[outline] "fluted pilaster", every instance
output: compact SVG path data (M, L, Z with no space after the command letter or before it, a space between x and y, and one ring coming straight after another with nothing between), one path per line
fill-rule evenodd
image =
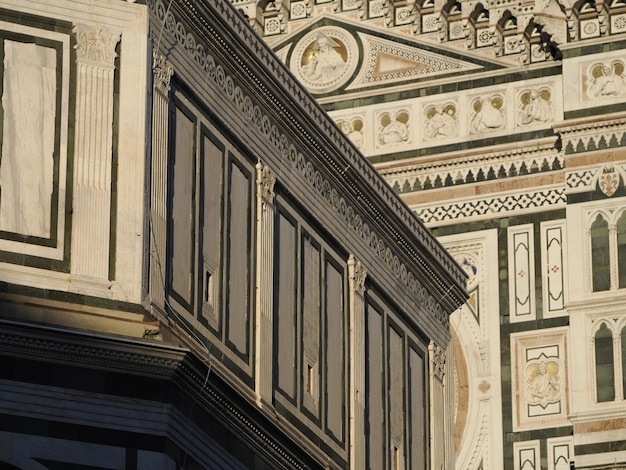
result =
M72 273L93 278L108 279L109 273L111 206L111 182L113 125L113 91L116 53L115 48L120 39L120 33L100 27L76 25L74 29L76 40L77 65L74 182L72 232Z
M274 199L274 188L276 177L270 170L268 166L260 162L256 164L257 176L257 228L256 317L256 353L255 382L257 398L260 403L272 403L272 371L273 349L273 317L274 301L273 297L274 231L274 218L275 214Z
M446 351L442 348L431 341L429 345L430 395L430 429L431 451L431 469L436 470L448 468L446 460L446 443L445 408L446 402L444 385L446 366Z
M164 56L155 54L153 60L153 93L151 182L150 243L150 295L153 305L162 310L164 309L165 297L165 264L166 242L166 217L167 183L168 124L168 109L170 86L170 80L173 74L173 67L166 61Z
M365 339L366 335L365 324L365 282L367 275L367 269L351 254L348 260L348 271L350 286L349 300L350 316L350 469L357 470L365 468L365 370L366 362Z

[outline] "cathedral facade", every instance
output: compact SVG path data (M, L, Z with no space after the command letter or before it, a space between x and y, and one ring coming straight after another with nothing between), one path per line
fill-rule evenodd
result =
M626 5L620 1L549 1L361 0L249 2L234 0L236 6L329 113L340 128L467 271L470 299L451 319L455 393L455 449L457 470L542 470L626 468L626 212L626 53Z
M466 272L377 172L232 4L222 0L48 0L0 0L0 468L28 470L147 469L153 470L402 469L437 470L454 467L454 394L450 317L467 300ZM312 86L331 90L350 70L337 46L350 38L332 32L316 35L299 73Z

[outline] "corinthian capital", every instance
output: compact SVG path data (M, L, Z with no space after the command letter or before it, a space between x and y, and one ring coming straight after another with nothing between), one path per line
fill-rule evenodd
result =
M265 200L272 204L274 196L274 186L276 181L276 177L271 171L268 166L263 164L260 162L256 164L257 174L257 182L259 195Z
M173 75L173 68L163 55L157 55L155 51L153 59L153 79L155 88L166 94L170 91L170 80Z
M76 35L77 43L75 47L78 60L92 62L100 65L109 66L113 66L117 55L115 51L116 46L120 39L120 33L98 26L75 25L73 30Z
M348 260L348 264L350 284L350 288L361 295L363 295L365 290L365 282L367 275L367 270L360 261L355 258L354 255L350 255Z

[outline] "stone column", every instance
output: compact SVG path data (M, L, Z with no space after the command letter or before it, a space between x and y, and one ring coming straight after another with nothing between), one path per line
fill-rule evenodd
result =
M153 88L151 181L150 238L150 297L153 306L163 311L165 306L166 223L167 191L168 122L168 109L170 89L170 80L173 74L173 69L163 55L159 55L155 52L153 60Z
M365 372L366 362L365 339L366 335L365 322L365 282L367 275L367 269L351 254L348 260L348 272L350 287L349 297L350 319L350 418L350 470L360 470L365 468Z
M111 189L113 98L114 74L116 53L115 49L121 34L102 27L75 25L77 64L74 179L72 229L71 266L72 273L89 278L107 280L109 276L111 213Z
M431 457L431 470L439 470L448 468L447 463L445 460L446 450L445 402L444 385L446 362L446 351L431 341L429 345L429 351L430 405L430 425Z
M610 290L617 290L619 287L619 268L617 254L618 254L617 237L617 227L615 223L609 223L609 254L610 260L609 264L610 274Z
M273 317L274 301L273 297L274 285L274 220L275 216L274 195L275 176L268 167L260 162L256 164L257 178L257 246L256 291L256 316L255 385L258 404L272 404L272 391L273 333Z
M453 340L449 342L446 354L447 358L444 371L444 389L445 403L444 407L445 425L444 431L446 438L445 443L445 468L455 469L455 422L454 418L455 400L455 389L453 368L455 363L454 346Z
M623 372L623 366L622 361L614 360L614 375L615 401L623 401L625 390L624 392L623 382L621 379ZM621 334L613 334L613 354L614 359L620 357L621 357L622 351Z

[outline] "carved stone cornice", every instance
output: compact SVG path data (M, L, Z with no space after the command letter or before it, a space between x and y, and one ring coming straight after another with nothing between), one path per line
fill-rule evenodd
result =
M397 192L404 193L436 189L447 186L454 186L514 178L525 175L553 172L561 170L564 165L564 153L556 148L556 136L533 141L533 146L523 147L518 146L501 148L490 151L486 148L470 156L454 154L447 155L438 155L434 160L408 165L399 165L395 163L375 165L381 174Z
M605 114L595 117L570 120L553 128L561 137L564 151L566 155L584 152L614 148L624 146L626 139L626 116L623 112L613 114Z
M152 70L153 68L153 80L155 89L166 95L170 92L170 81L174 71L172 66L166 59L164 55L155 53L153 59Z
M76 35L77 43L75 47L78 60L90 62L103 66L113 67L117 54L115 50L121 36L119 32L113 31L103 27L97 27L77 24L73 30Z
M90 364L94 366L130 370L136 372L155 374L171 374L176 370L187 351L151 342L107 337L103 335L84 333L55 327L33 326L17 322L0 320L0 350L15 355L32 356L76 363Z
M231 386L224 381L210 364L188 349L160 344L61 328L51 327L4 320L0 320L0 356L24 357L46 365L52 363L95 370L121 372L129 375L150 376L180 386L185 396L199 404L198 412L202 413L203 408L208 409L211 419L218 419L240 439L262 452L272 468L284 470L314 468L310 462L300 462L299 457L309 457L295 445L283 444L291 441L275 425L262 416L254 404L246 402L238 393L232 393ZM175 406L180 403L170 403L164 395L165 404L171 404Z

